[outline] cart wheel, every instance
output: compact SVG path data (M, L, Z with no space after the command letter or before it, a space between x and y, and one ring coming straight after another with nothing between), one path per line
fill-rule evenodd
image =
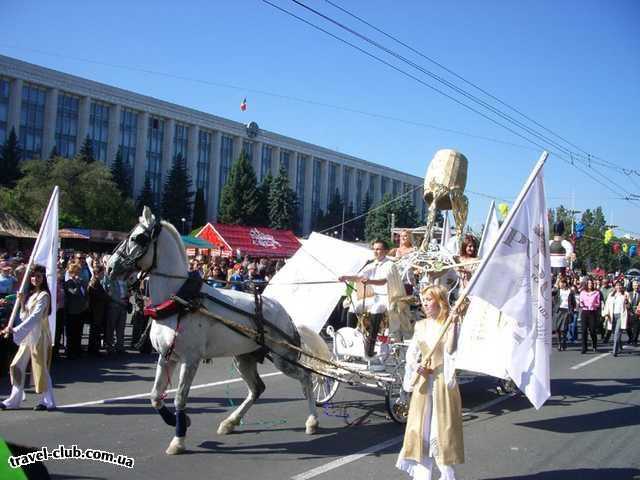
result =
M313 391L316 405L321 406L330 401L334 396L339 386L339 381L333 378L322 376L323 375L311 374L312 379Z
M385 403L386 409L391 419L397 423L406 424L409 408L409 404L411 393L402 391L402 383L404 375L404 361L396 368L395 375L395 382L386 389L385 396Z

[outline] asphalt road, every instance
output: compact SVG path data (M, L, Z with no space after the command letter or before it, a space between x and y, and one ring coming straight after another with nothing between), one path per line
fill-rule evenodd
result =
M0 436L14 443L52 449L59 445L106 450L135 459L134 470L86 459L44 462L53 478L104 479L121 478L258 479L262 480L307 479L366 479L381 480L409 478L394 467L403 432L402 427L388 419L384 408L384 397L380 391L340 386L331 408L321 409L319 434L305 435L306 406L298 383L278 373L269 363L260 367L268 389L234 434L223 436L216 435L217 424L244 398L246 389L227 359L200 366L187 410L193 422L187 437L188 454L169 457L164 452L173 434L151 407L147 397L153 381L155 356L130 353L122 356L57 362L52 368L59 411L53 412L33 412L37 397L30 390L21 410L0 412ZM497 396L493 379L484 376L462 386L466 463L457 467L459 479L599 480L640 478L640 348L628 349L616 359L608 351L581 355L576 345L565 352L552 352L552 398L537 412L523 396ZM0 379L0 396L5 397L9 390L8 377Z

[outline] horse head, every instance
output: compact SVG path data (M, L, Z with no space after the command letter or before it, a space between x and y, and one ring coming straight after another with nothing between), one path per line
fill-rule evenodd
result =
M142 271L146 272L152 269L156 261L157 253L157 240L162 228L162 222L154 216L149 207L145 206L139 219L139 223L131 230L126 239L118 245L109 259L107 266L107 276L112 277L125 276L138 271Z

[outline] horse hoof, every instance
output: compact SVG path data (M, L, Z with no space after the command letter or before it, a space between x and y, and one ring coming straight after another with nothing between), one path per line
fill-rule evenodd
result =
M305 424L305 433L309 435L317 433L317 431L319 423L316 417L312 416L307 419L307 420Z
M185 437L174 437L170 443L166 451L166 455L176 455L184 453L186 451L185 442Z
M218 435L225 435L229 434L233 432L235 428L239 423L229 419L226 419L220 423L217 432Z

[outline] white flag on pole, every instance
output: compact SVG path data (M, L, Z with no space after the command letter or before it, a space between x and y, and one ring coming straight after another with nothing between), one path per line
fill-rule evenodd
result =
M511 319L509 354L507 362L507 372L536 408L540 408L550 395L549 363L551 344L551 275L549 259L547 211L545 205L542 167L548 155L544 152L525 185L499 232L497 240L489 248L475 275L471 278L467 291L469 295L479 297L500 310L507 318Z
M488 212L481 241L478 250L478 255L480 258L484 258L488 252L491 246L495 241L498 235L500 227L495 206L495 201L492 201Z
M51 295L51 313L49 317L49 324L52 341L55 342L56 315L57 303L57 267L59 240L58 235L58 219L59 187L55 186L41 226L35 250L32 255L33 263L46 267L46 271L47 281Z

